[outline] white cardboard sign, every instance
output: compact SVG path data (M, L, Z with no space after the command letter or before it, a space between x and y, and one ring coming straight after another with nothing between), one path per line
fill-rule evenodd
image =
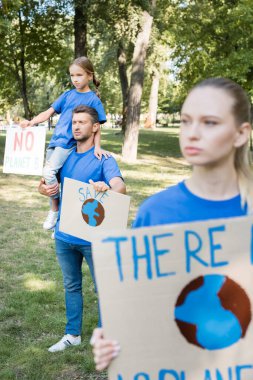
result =
M64 183L62 199L60 224L59 229L63 232L85 240L92 241L96 239L97 233L108 229L112 230L126 228L127 224L130 202L130 197L110 190L103 192L96 192L92 185L79 181L68 178L64 178Z
M120 355L112 363L109 369L109 380L253 380L253 217L244 217L174 225L168 225L100 234L92 245L96 279L100 301L105 337L119 341L121 348Z
M32 175L42 175L44 158L46 131L45 127L39 127L25 128L25 129L18 127L9 127L7 130L5 148L3 171L4 173L8 173Z

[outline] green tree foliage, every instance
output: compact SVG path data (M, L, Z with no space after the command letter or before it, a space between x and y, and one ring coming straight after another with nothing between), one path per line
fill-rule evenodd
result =
M69 32L70 19L66 14L66 8L63 1L41 0L16 0L12 1L4 0L0 9L0 44L1 54L0 77L1 82L0 97L5 99L5 102L13 105L22 98L25 116L30 117L33 112L29 100L33 96L37 79L41 77L41 81L45 81L46 75L56 79L64 78L66 64L70 59L72 52L69 46L68 36Z
M167 38L170 45L173 49L172 57L174 61L174 74L181 84L181 88L179 92L182 97L194 83L204 78L212 76L223 76L228 77L236 81L253 94L252 90L253 70L253 9L251 0L209 0L197 1L189 0L185 1L177 0L173 0L167 10Z

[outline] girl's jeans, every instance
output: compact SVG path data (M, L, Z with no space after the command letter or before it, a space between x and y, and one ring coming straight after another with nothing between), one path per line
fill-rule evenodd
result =
M57 181L56 175L72 151L75 147L75 146L72 147L68 149L65 149L61 147L48 148L46 152L46 161L45 165L43 169L43 176L47 185L52 185L58 182ZM52 196L52 198L59 198L59 194L55 194L57 195Z
M66 325L65 334L80 335L82 330L83 301L82 290L82 264L84 257L88 265L93 281L96 293L96 285L94 275L94 270L91 249L91 245L75 245L56 239L55 241L56 249L56 253L62 272L65 292L66 314L67 323ZM99 317L98 326L101 327L99 305L98 310Z

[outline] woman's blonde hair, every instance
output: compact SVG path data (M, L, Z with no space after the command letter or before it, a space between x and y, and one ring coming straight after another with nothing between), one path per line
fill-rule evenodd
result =
M226 91L234 100L232 111L238 126L246 122L251 123L251 107L249 99L246 93L241 86L229 79L223 78L210 78L205 80L204 80L195 86L194 89L202 87L212 87ZM242 146L236 149L235 160L234 162L238 177L239 190L241 195L242 207L247 206L248 213L253 214L253 173L252 175L249 147L248 141Z
M94 69L93 65L90 60L86 57L84 56L83 56L76 58L69 66L70 68L73 64L74 65L80 66L83 70L89 74L92 74L93 80L93 84L95 85L96 91L95 91L97 96L100 98L100 94L99 93L98 88L100 85L100 81L96 78Z

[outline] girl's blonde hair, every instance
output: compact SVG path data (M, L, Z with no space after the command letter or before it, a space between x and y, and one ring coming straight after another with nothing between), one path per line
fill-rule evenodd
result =
M77 58L68 66L71 67L72 65L76 65L79 66L85 71L89 74L92 74L93 80L93 84L95 85L96 91L95 91L97 96L100 98L100 94L99 93L98 88L100 85L100 81L96 78L94 69L93 65L90 60L86 57L84 56L82 56Z
M212 87L226 91L234 100L232 111L238 126L245 122L251 123L251 106L247 95L241 86L229 79L223 78L210 78L205 80L204 80L195 86L194 89L202 87ZM234 162L236 171L237 171L239 188L243 207L247 206L248 213L253 214L253 175L251 169L249 146L248 141L242 146L236 149L235 160Z

